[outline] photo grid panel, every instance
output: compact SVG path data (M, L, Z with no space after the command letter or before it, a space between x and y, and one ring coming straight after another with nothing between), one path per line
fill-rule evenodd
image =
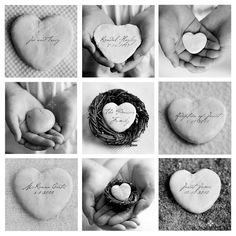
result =
M210 234L214 231L233 231L233 195L232 179L234 164L233 125L234 70L231 57L231 21L232 1L223 5L216 1L208 4L191 0L185 5L177 1L140 1L140 5L131 1L69 1L42 0L33 5L28 0L10 1L1 3L2 11L2 28L5 38L0 45L5 53L2 63L0 88L2 93L2 108L5 102L5 120L1 124L5 132L1 140L2 158L1 163L2 199L1 234L23 234L27 231L55 234L60 231L70 234L93 234L95 230L99 235L113 231L126 231L133 235L148 231L151 235L175 233L181 235L187 231L203 231Z

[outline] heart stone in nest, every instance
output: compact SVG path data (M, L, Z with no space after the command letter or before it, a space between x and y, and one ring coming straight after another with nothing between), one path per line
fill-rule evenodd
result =
M130 182L126 182L122 180L118 179L115 179L110 182L107 186L104 191L104 194L107 204L111 206L112 210L119 212L124 211L129 209L136 204L140 197L140 192L134 184Z

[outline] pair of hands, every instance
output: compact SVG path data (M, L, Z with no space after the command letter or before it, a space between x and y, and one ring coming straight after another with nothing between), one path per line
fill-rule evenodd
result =
M111 168L103 166L95 162L89 160L85 160L83 164L83 211L87 218L90 224L95 223L99 227L105 230L124 230L137 228L140 223L137 216L140 212L149 207L154 197L154 185L153 166L150 160L138 160L134 159L128 161L119 169L117 173L112 172ZM141 196L137 204L133 207L126 211L118 213L113 211L107 204L104 198L103 193L106 186L114 177L125 181L134 183L141 191ZM118 165L114 160L112 166ZM89 164L85 162L91 162Z
M186 69L191 72L202 72L206 70L214 64L224 59L227 55L228 50L230 46L230 26L230 21L231 15L229 6L219 6L208 15L200 22L196 19L191 10L188 6L182 5L177 6L171 5L159 7L159 43L165 55L170 61L174 67L179 66ZM204 49L199 54L192 54L185 50L182 40L182 35L187 32L191 32L194 33L201 32L205 34L207 38L207 43Z
M142 12L134 16L129 23L135 25L140 29L142 42L141 44L132 57L124 63L120 64L116 64L112 62L105 58L96 46L94 42L93 35L95 30L99 25L104 24L115 24L112 20L103 10L96 6L83 6L83 26L82 39L83 47L87 49L90 53L93 58L100 64L110 68L111 72L115 72L124 73L136 67L142 60L144 56L151 48L154 44L154 6L148 8Z
M45 133L39 134L35 134L29 131L26 124L26 116L27 112L35 108L43 108L43 105L33 96L29 92L22 88L16 83L6 83L6 121L9 128L14 136L16 141L20 144L25 146L25 147L34 151L40 151L45 150L52 147L56 149L62 144L69 139L76 125L76 87L74 86L60 93L53 98L45 107L46 108L52 111L55 116L57 122L52 129Z

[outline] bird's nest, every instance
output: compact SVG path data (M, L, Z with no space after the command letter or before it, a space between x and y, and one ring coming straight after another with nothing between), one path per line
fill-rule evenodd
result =
M146 110L145 105L138 97L125 91L121 89L113 89L106 92L102 93L95 97L89 107L89 125L91 130L94 135L107 144L112 145L127 145L134 146L136 141L145 130L148 124L149 116ZM102 114L103 108L106 104L112 102L119 105L125 102L131 103L136 109L136 116L134 121L132 125L128 129L123 132L119 133L111 129L106 123Z
M119 212L124 211L129 209L136 204L140 197L140 192L136 186L132 183L130 182L126 182L120 179L115 179L110 182L109 182L104 191L104 195L106 200L106 202L111 208L113 210L117 212ZM131 188L131 192L129 198L126 200L122 201L117 199L113 196L111 192L111 188L115 185L120 185L122 184L125 183L129 184Z

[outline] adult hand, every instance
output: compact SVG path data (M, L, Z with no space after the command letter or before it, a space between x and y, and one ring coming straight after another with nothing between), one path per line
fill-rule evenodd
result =
M126 182L131 182L136 185L139 190L141 191L141 195L139 200L135 206L125 211L118 213L112 210L106 203L104 197L100 198L96 205L96 209L97 211L94 216L94 220L100 227L105 226L116 227L124 224L131 228L135 228L138 225L136 221L138 214L145 209L149 207L154 197L154 184L153 163L148 160L142 160L134 159L136 160L131 160L126 163L120 170L116 177L116 178L121 179Z
M115 68L118 72L123 73L128 71L134 68L142 61L143 57L147 54L154 44L154 7L152 6L148 8L141 12L136 15L131 19L130 24L136 25L139 29L141 34L141 40L142 40L141 44L130 59L126 62L123 64L117 64L116 63Z
M56 120L56 121L61 129L60 133L62 134L64 138L63 142L66 142L71 136L73 132L76 128L77 112L77 86L73 85L73 86L59 93L54 97L52 99L46 106L49 110L51 110L55 116Z
M27 148L35 151L38 150L44 150L54 146L58 139L52 133L47 135L45 134L35 134L29 131L26 124L26 116L27 112L35 108L43 108L42 104L33 96L28 92L22 88L16 83L6 83L6 121L9 128L14 136L16 141L23 145Z
M82 41L83 47L87 49L90 53L93 58L100 64L110 68L114 67L114 63L110 61L102 55L102 54L97 48L94 42L93 35L94 37L94 32L97 27L102 24L114 24L110 17L106 15L106 13L101 9L99 7L90 5L91 6L83 6L83 18L82 37Z
M218 41L216 37L210 32L196 19L191 10L188 6L182 5L177 6L171 5L165 6L159 6L159 39L160 45L165 55L170 61L174 67L180 66L186 68L192 72L201 72L206 70L214 62L215 58L219 57L219 52L220 46ZM182 39L183 33L190 32L194 33L201 32L205 34L207 38L207 42L205 47L200 53L196 54L192 54L185 50Z

